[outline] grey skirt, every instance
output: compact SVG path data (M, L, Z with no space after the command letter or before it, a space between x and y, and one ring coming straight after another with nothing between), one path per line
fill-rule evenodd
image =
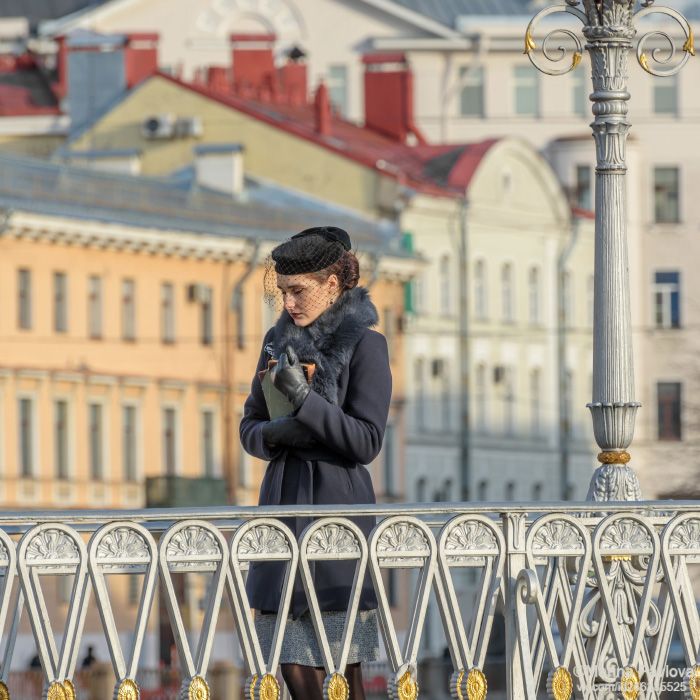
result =
M324 665L311 618L308 612L294 620L290 615L288 619L280 656L280 663L320 667ZM377 616L376 610L358 611L355 623L347 664L375 661L379 659L379 646ZM321 613L332 655L337 662L339 658L341 642L346 613L341 611ZM265 658L269 657L276 620L276 614L263 614L255 612L255 625L262 652Z

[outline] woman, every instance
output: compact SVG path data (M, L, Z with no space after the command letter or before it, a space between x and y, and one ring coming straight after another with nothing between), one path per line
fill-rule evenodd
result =
M366 289L358 286L359 266L346 231L335 227L316 227L301 232L272 250L274 280L285 305L278 322L267 332L240 427L241 442L249 454L269 461L261 487L259 505L318 504L360 504L376 502L367 467L380 452L391 399L391 377L386 338L370 328L378 323L377 313ZM294 700L321 700L325 673L302 585L297 575L281 658L282 674ZM337 658L355 562L318 562L315 566L314 582L331 648ZM360 663L378 658L378 640L375 595L367 576L364 582L346 673L352 700L364 700ZM283 566L265 563L251 568L247 586L251 606L257 610L256 626L264 653L269 649L281 593ZM268 367L269 359L278 361L271 374L274 386L291 402L293 414L270 420L258 372ZM310 520L296 517L288 523L298 537ZM369 535L375 519L362 516L353 520ZM309 384L301 363L315 366Z

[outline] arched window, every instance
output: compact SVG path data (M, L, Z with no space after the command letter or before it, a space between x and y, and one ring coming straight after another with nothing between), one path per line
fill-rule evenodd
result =
M529 320L530 324L535 325L540 323L541 316L540 307L540 272L538 267L531 267L528 274L528 290L529 312Z
M513 284L513 268L510 263L506 263L502 267L501 273L502 321L509 323L514 320L514 307Z
M480 260L476 262L474 270L474 287L475 315L478 320L486 320L488 313L487 284L487 274L485 261Z

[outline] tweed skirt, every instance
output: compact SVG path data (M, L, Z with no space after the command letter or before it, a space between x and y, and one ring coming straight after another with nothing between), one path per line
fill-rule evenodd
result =
M281 650L280 664L297 664L321 668L324 664L310 615L308 612L296 619L288 618ZM375 661L379 659L379 647L377 614L376 610L358 611L356 619L347 664ZM321 612L329 644L333 657L337 662L340 654L341 641L346 613L341 611ZM265 658L269 656L277 616L273 614L263 614L256 612L255 625L262 652Z

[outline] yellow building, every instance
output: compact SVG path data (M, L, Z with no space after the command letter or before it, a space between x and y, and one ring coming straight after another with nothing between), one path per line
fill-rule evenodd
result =
M415 262L400 252L381 256L385 232L372 222L295 199L292 208L274 188L259 188L258 196L277 205L241 200L200 187L79 169L3 156L0 201L4 211L0 241L0 292L7 310L0 319L0 500L8 508L75 507L105 508L182 503L178 477L199 477L196 493L188 484L186 497L196 503L254 503L263 465L241 454L238 437L239 419L265 331L274 322L274 310L264 306L262 290L263 262L273 243L306 226L329 220L350 230L372 271L372 293L378 308L400 319L405 282ZM393 335L398 406L401 398L401 333ZM221 148L216 155L232 156L237 149ZM152 477L146 498L145 478Z

